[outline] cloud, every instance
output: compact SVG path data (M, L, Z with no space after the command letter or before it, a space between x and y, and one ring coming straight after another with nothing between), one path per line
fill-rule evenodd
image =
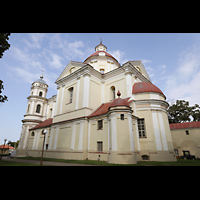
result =
M123 51L117 50L113 50L115 51L108 51L108 53L109 53L115 58L119 61L118 62L122 64L128 61L128 59L124 58L125 54Z
M174 70L173 75L167 77L166 80L166 85L165 89L166 93L168 99L182 99L186 100L190 102L190 105L194 105L195 103L200 104L200 74L200 46L194 45L193 46L189 48L183 52L179 55L178 64L178 66L176 70Z
M166 77L166 72L167 66L163 64L161 65L155 66L151 66L152 61L150 60L145 59L141 59L143 64L144 64L146 70L149 76L152 81L153 84L155 84L165 79Z
M31 48L40 48L43 46L41 45L43 38L44 40L45 34L43 33L29 33L30 39L30 40L25 39L23 40L28 47Z
M52 59L49 63L50 65L51 66L55 68L59 69L63 67L62 60L63 62L63 58L60 56L54 53L52 54L51 55Z
M69 42L69 36L66 34L44 34L33 33L29 34L24 34L21 42L19 43L13 44L10 50L10 60L12 64L9 67L9 73L11 77L15 80L21 81L29 84L39 78L43 68L45 68L44 76L44 80L48 83L49 86L54 86L55 90L56 88L54 82L70 60L78 60L82 61L89 55L94 51L91 48L86 46L83 41L77 40Z

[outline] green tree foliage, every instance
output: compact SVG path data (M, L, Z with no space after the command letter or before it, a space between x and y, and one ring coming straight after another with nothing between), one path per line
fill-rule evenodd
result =
M10 46L10 44L8 42L10 34L11 33L0 33L0 58L4 57L3 56L4 51L8 50Z
M184 100L176 100L176 103L170 106L169 107L167 111L168 111L168 115L169 123L178 123L185 122L196 121L200 121L200 106L197 104L196 104L193 106L189 106L189 102Z
M3 56L4 51L8 50L10 48L10 44L8 42L10 34L11 33L0 33L0 58L4 57ZM1 95L2 94L2 90L4 90L3 82L4 81L0 80L0 103L1 102L5 103L3 102L8 101L8 99L6 95L2 96L4 95Z
M3 96L2 94L1 96L2 90L4 90L3 82L4 81L0 80L0 102L4 102L9 100L8 99L6 95Z

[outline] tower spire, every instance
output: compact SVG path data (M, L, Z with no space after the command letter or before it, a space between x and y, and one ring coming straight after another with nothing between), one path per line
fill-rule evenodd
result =
M102 44L102 38L100 38L100 44Z
M42 69L42 73L41 74L40 79L43 79L43 75L44 69Z

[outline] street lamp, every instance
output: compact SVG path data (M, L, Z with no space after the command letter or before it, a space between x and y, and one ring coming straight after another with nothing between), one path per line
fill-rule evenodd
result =
M44 136L43 145L42 149L42 153L40 163L41 166L43 162L43 156L44 148L45 138L47 131L45 128L42 132L42 133Z
M8 139L4 139L4 144L2 154L3 154L5 146L5 144L7 140Z

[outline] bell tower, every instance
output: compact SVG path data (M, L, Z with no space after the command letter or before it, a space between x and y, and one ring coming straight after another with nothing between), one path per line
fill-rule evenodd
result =
M27 155L28 137L30 127L31 128L37 125L43 121L46 120L47 100L46 95L48 90L48 86L46 82L43 79L43 72L42 75L41 74L40 79L38 79L32 83L31 92L29 97L27 97L28 101L26 113L24 116L24 118L22 121L22 128L20 138L19 146L17 150L17 155Z

